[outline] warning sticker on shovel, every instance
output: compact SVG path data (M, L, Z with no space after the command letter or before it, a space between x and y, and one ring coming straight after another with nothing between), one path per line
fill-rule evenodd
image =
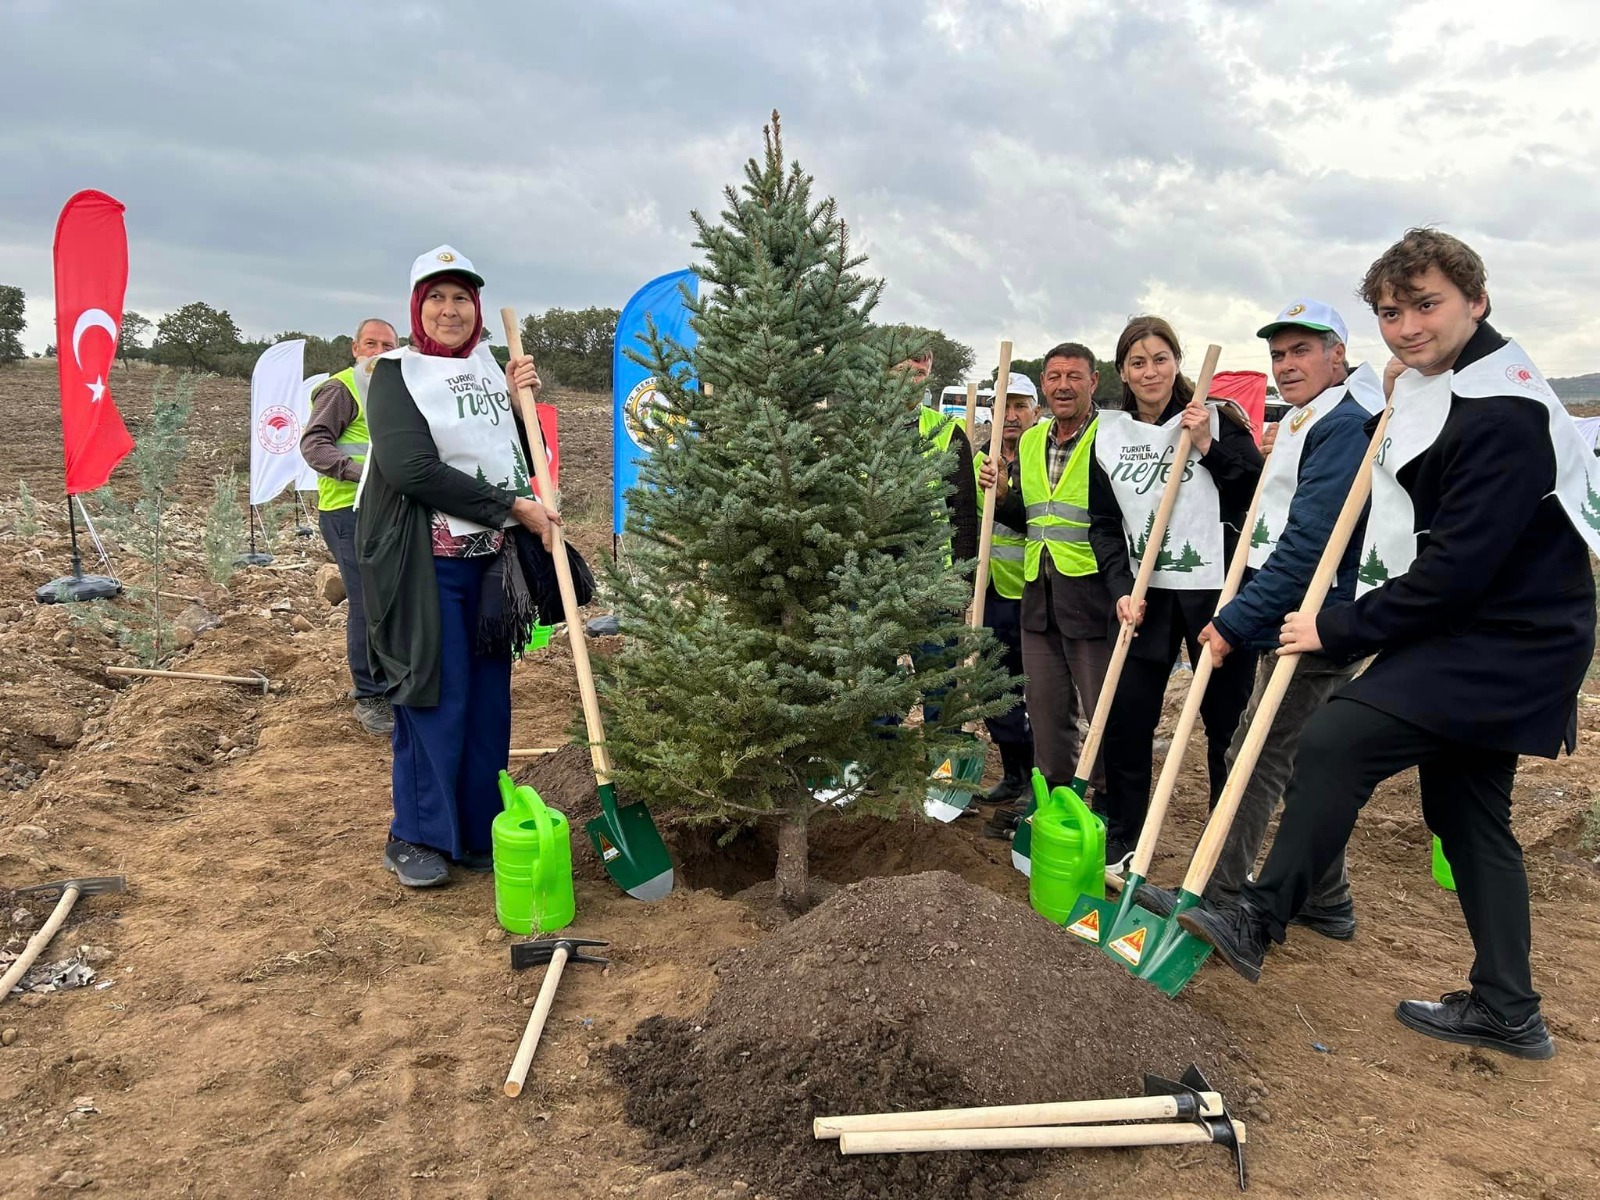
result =
M931 779L938 781L951 781L954 777L954 768L951 760L947 758L932 774Z
M1145 946L1147 931L1145 927L1139 927L1123 937L1110 943L1110 949L1134 966L1139 964Z
M619 856L620 851L602 834L597 834L602 861L609 862Z
M1087 941L1098 943L1100 936L1100 915L1098 909L1093 909L1078 921L1068 926L1068 932L1074 934Z

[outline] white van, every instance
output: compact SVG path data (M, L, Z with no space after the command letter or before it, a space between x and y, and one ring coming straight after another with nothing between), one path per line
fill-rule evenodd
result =
M966 411L966 386L951 386L943 389L938 406L943 413L953 416L960 420L964 420ZM980 388L977 394L974 425L983 425L992 423L993 413L994 389L990 388Z

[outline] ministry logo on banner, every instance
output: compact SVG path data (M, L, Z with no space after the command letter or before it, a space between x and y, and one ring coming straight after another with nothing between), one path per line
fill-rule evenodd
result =
M1111 484L1121 512L1131 560L1136 570L1152 538L1156 513L1173 466L1181 430L1181 413L1160 426L1137 422L1130 412L1111 410L1100 413L1094 445L1095 456ZM1199 465L1199 452L1192 448L1184 465L1175 505L1160 545L1150 586L1178 590L1220 589L1224 576L1224 545L1218 493L1209 473ZM1218 415L1211 410L1212 436L1218 436Z
M294 339L273 344L262 353L253 370L251 385L251 432L250 505L266 504L287 488L294 488L307 469L298 445L309 414L309 396L304 386L304 339Z

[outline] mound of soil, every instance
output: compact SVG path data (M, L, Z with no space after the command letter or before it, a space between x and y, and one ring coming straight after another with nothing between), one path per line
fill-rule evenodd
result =
M695 1166L789 1200L926 1196L1006 1197L1030 1175L1041 1156L961 1153L843 1158L834 1142L815 1142L810 1123L818 1115L1137 1095L1145 1071L1174 1076L1196 1061L1216 1086L1226 1089L1229 1033L1220 1022L1170 1000L1026 908L944 871L853 883L809 913L719 967L721 981L703 1015L691 1021L652 1017L610 1053L609 1066L627 1090L626 1116L651 1135L662 1167Z

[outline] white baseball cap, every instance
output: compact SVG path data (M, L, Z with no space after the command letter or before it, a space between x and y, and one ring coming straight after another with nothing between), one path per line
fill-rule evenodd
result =
M471 261L448 245L442 245L419 256L414 262L411 269L410 284L413 290L418 283L437 275L451 273L463 275L481 289L484 285L484 280L475 270Z
M1010 372L1006 389L1006 395L1025 395L1037 403L1038 395L1036 387L1032 380L1026 375L1018 372Z
M1321 332L1333 332L1342 344L1348 342L1348 330L1345 322L1339 313L1331 306L1315 300L1301 299L1294 302L1284 309L1275 320L1258 330L1257 336L1264 339L1270 338L1284 328L1301 328Z

